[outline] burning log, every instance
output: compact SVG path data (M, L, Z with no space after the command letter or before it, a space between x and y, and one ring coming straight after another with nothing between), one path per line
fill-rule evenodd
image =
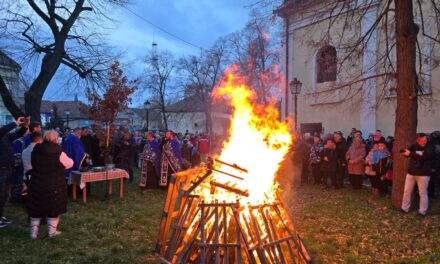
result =
M299 235L294 228L284 208L283 204L279 201L275 176L292 143L292 136L286 123L279 122L278 113L274 105L259 105L254 101L251 89L245 85L243 76L236 78L232 73L228 73L214 92L218 97L226 96L230 101L233 109L228 141L223 143L223 148L215 164L210 164L208 168L198 168L174 174L170 182L159 234L157 249L162 262L175 264L188 263L287 263L310 263L310 258ZM224 177L228 177L228 181L224 182Z
M248 170L243 168L242 168L236 164L232 164L222 161L218 159L215 159L215 161L219 163L233 168L243 172L246 173L248 173Z
M215 181L212 181L210 182L211 186L221 188L234 193L242 196L249 197L249 192L246 190L242 190L229 185L220 183ZM213 189L211 189L211 193L214 193Z
M217 169L211 168L211 170L222 174L225 175L235 178L235 179L244 180L244 178L234 175L230 173L225 172Z
M294 231L293 226L284 209L283 204L279 201L264 203L259 205L241 204L237 202L219 202L215 201L207 202L203 201L199 195L193 194L208 181L207 169L197 171L200 175L194 175L195 171L184 172L174 175L176 179L172 182L185 182L192 178L188 185L178 184L174 186L182 186L187 191L179 191L179 187L174 187L167 195L175 198L166 199L167 201L174 200L174 206L176 201L180 200L179 212L174 211L169 217L168 232L160 232L169 235L165 240L157 243L163 245L164 251L158 251L162 263L282 263L310 263L310 258L298 234ZM232 186L210 180L208 185L248 198L249 192ZM172 212L169 208L163 211Z

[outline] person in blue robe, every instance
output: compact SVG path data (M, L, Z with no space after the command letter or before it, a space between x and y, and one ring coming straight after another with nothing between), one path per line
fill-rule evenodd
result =
M169 177L174 173L178 172L182 170L182 161L180 145L179 141L175 137L173 131L167 131L165 137L166 141L163 146L161 158L161 166L159 186L167 186L169 181Z
M73 130L71 134L69 134L63 144L63 149L66 154L74 161L74 164L72 168L65 170L65 178L69 178L71 171L79 171L84 162L87 156L85 152L84 147L81 141L80 142L81 133L81 129L77 128Z
M157 188L159 183L159 179L158 175L160 174L160 149L159 142L154 138L154 134L151 132L149 132L146 137L146 142L144 146L143 150L141 154L141 173L139 186L144 190L147 189Z

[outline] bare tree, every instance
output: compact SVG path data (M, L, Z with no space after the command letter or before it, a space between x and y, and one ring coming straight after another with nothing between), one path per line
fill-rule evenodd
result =
M276 35L273 40L269 36L271 29L271 22L266 15L256 11L259 9L252 9L249 20L243 30L230 34L228 43L231 58L231 62L239 66L238 70L242 76L246 76L248 83L256 93L260 102L267 103L269 98L273 97L274 88L277 88L280 83L279 57L277 48L274 44L277 38Z
M275 12L287 20L291 17L300 18L308 18L312 21L325 21L324 33L318 43L305 43L309 45L320 45L331 42L337 50L338 55L338 74L349 74L351 80L322 91L314 91L312 96L317 96L338 90L342 92L345 100L353 99L357 95L361 94L360 99L365 101L363 87L374 79L384 86L382 97L389 92L390 83L396 83L395 91L397 104L395 121L394 172L392 202L395 207L400 208L402 201L404 184L408 161L400 155L399 150L406 147L414 142L417 129L417 117L418 103L423 93L422 84L425 74L422 61L433 55L422 52L417 36L419 33L434 43L440 44L440 5L438 1L404 0L371 0L359 1L355 0L311 2L307 1L289 0L284 2ZM357 73L350 72L353 65L372 55L376 57L374 61ZM376 44L377 36L383 48L372 54L368 48ZM371 15L370 11L377 9L377 15L372 19L367 15ZM316 30L322 30L320 23L315 23ZM420 20L420 25L415 24L415 14ZM367 21L368 26L362 25L362 21ZM259 4L271 2L262 0ZM290 33L287 27L286 35ZM372 107L378 107L375 103Z
M103 82L110 65L114 60L114 56L109 56L109 50L99 31L103 29L102 25L111 20L109 13L112 7L128 4L126 0L100 0L96 1L88 0L65 0L61 1L51 0L36 1L32 0L9 0L1 2L0 36L5 43L14 44L3 47L18 55L24 63L34 63L33 67L37 69L36 74L24 96L25 103L23 109L13 99L4 81L0 78L0 91L4 104L15 118L26 112L34 120L40 120L40 108L43 95L54 76L60 69L66 69L69 77L86 80L90 84Z
M172 54L167 51L156 52L155 50L151 50L146 58L146 65L147 63L146 74L147 77L146 82L147 88L151 95L152 104L159 107L162 115L162 119L164 127L167 131L168 127L168 120L167 107L172 100L172 96L176 94L174 74L176 69L176 62Z
M195 96L201 104L205 114L205 129L208 134L212 134L212 128L211 105L212 107L211 92L217 84L226 66L225 62L227 57L226 50L226 42L224 38L220 38L210 49L202 51L199 56L190 56L179 58L179 68L185 77L185 96Z

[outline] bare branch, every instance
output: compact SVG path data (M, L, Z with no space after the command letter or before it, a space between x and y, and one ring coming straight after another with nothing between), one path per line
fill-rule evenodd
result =
M27 1L31 7L45 22L50 28L54 35L56 35L59 31L57 26L56 23L55 23L43 12L33 0L27 0Z

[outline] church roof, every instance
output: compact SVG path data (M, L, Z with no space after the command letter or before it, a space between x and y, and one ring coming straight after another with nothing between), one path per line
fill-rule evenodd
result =
M14 60L1 50L0 51L0 66L5 66L16 69L17 71L21 70L21 66Z
M185 98L167 107L167 112L204 112L206 108L206 106L202 101L197 95L193 95ZM219 100L221 101L212 101L211 106L211 112L230 113L231 109L224 100Z

